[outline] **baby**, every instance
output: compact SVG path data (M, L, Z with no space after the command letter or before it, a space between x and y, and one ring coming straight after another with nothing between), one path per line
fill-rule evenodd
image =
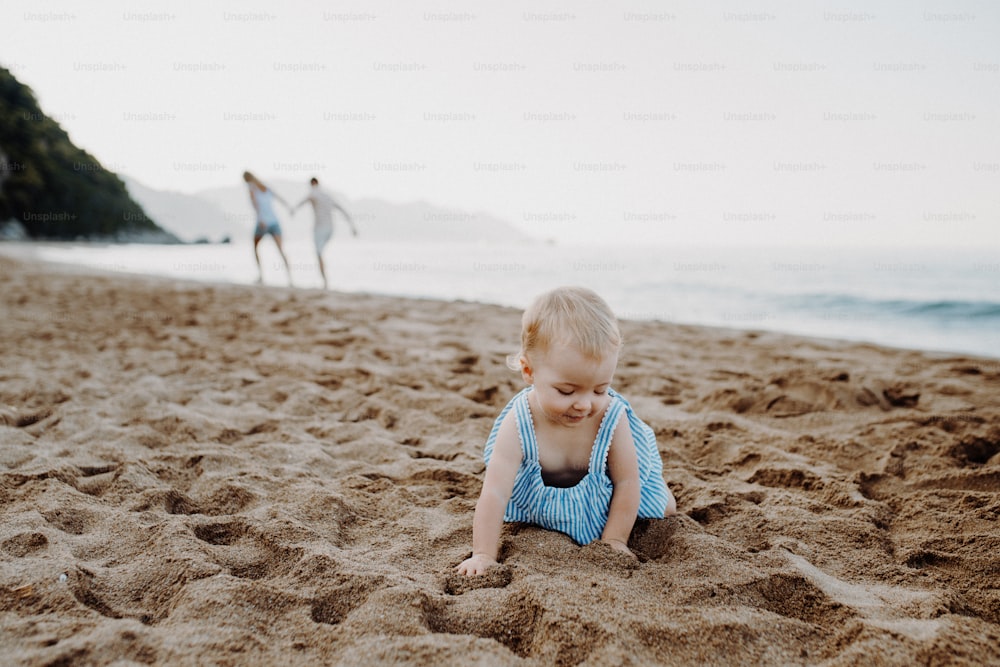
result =
M522 316L522 351L508 362L529 385L508 403L496 420L485 446L486 475L473 520L473 555L455 568L464 575L480 575L496 564L502 521L530 523L565 533L581 546L598 539L631 556L627 541L637 518L659 518L676 513L676 503L663 478L661 461L652 430L634 414L628 402L610 388L623 341L615 317L604 300L588 288L559 288L538 297Z

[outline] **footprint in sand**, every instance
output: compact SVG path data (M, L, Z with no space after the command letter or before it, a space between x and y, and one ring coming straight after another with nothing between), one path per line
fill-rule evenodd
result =
M27 557L43 550L48 546L48 539L43 533L37 532L28 532L15 535L3 541L0 545L0 550L14 557L19 558Z
M75 535L81 535L89 531L98 522L98 515L91 511L81 508L68 509L59 508L41 513L46 521L63 532Z
M161 508L169 514L178 514L187 515L200 513L201 509L192 499L175 489L149 489L142 492L138 500L129 507L130 511L138 512Z
M966 436L950 448L947 453L958 460L964 465L969 466L984 465L1000 452L1000 438L995 431L990 437L977 436Z
M334 588L325 590L311 601L310 615L312 620L317 623L332 625L337 625L344 621L351 612L366 602L369 596L383 584L381 578L360 576L351 579Z
M240 520L196 524L192 528L195 537L210 545L210 552L213 562L229 571L232 576L244 579L256 580L273 578L287 572L294 566L301 554L302 549L281 547L275 544L257 529Z
M499 591L487 599L479 597L461 596L430 611L425 618L427 626L432 632L462 635L473 635L497 641L522 658L530 657L533 643L541 630L542 620L545 615L543 606L530 591L507 592ZM578 661L553 661L548 664L578 664ZM586 635L578 635L575 639L576 643L583 641Z

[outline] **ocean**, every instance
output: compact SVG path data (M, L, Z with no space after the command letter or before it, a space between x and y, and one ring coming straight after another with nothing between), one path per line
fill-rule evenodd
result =
M324 252L331 288L348 292L473 301L523 307L539 292L558 285L577 284L595 288L622 318L785 332L810 336L870 342L895 347L1000 357L1000 248L862 248L601 247L540 243L406 243L378 242L337 236ZM258 278L249 242L224 245L118 245L46 244L16 245L18 255L121 273L139 273L208 282L251 284ZM296 288L318 288L321 283L310 240L292 239L285 243ZM267 238L261 246L265 285L287 286L284 268L272 242Z

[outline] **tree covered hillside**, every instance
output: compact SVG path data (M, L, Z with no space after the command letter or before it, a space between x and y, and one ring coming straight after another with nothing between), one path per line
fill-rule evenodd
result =
M31 89L20 83L7 69L0 67L0 224L12 220L20 222L32 239L55 239L134 240L172 242L177 239L158 227L130 197L121 179L115 174L104 169L94 157L74 145L60 125L42 112Z

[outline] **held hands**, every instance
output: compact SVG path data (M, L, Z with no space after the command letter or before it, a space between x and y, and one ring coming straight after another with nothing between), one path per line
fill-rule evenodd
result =
M484 554L473 554L472 556L461 563L454 569L459 573L468 576L475 576L485 574L489 568L497 566L498 562L494 559Z

